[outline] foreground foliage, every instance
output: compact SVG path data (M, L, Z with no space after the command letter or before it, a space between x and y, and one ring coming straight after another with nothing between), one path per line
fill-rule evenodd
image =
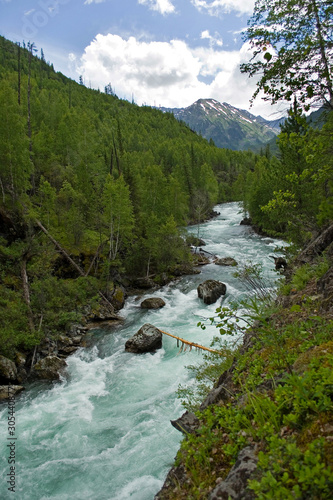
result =
M207 361L201 368L197 368L199 384L202 384L202 373L215 373L215 381L224 371L224 395L221 400L196 413L201 425L194 434L187 434L176 459L176 467L183 467L182 481L174 484L173 488L161 493L160 499L205 499L221 481L225 479L237 459L239 452L248 446L255 450L258 460L257 467L247 484L248 496L261 499L330 499L333 486L333 446L332 441L333 419L333 323L331 313L322 307L321 298L318 294L316 284L327 270L327 257L322 257L315 262L301 267L289 279L291 288L281 285L283 292L273 304L263 308L250 306L249 316L256 320L256 326L247 329L244 344L234 351L224 367L219 362L209 369ZM235 335L235 328L226 326L230 319L226 311L220 308L217 312L219 322L217 326L222 334ZM193 394L187 394L183 387L180 397L187 396L191 404L184 402L189 411L193 411Z

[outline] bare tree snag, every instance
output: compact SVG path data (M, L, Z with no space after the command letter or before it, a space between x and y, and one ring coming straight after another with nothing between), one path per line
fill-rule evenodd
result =
M87 273L84 272L78 265L62 247L52 236L42 224L39 220L35 219L35 221L37 225L48 237L52 242L65 257L72 266L76 269L80 276L85 277L87 277ZM107 303L110 308L114 311L114 307L101 291L98 292L102 299ZM114 319L118 319L118 317L115 313ZM99 253L97 252L96 256Z
M65 257L81 276L87 276L84 272L78 265L53 237L52 236L49 232L42 224L39 220L36 219L36 223L39 228L44 232L52 242Z
M31 309L30 294L28 278L26 267L28 257L26 252L22 257L21 264L21 274L23 293L23 297L28 309L28 317L29 327L32 333L36 330L35 329L33 318L33 314Z

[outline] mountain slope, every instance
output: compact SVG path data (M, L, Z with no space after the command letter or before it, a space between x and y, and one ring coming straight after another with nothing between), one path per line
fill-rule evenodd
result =
M185 122L194 130L199 133L208 140L212 139L217 147L235 150L259 149L279 133L279 128L276 120L272 123L266 120L261 117L257 117L246 111L234 107L226 103L220 103L213 99L200 99L193 104L185 108L160 108L164 111L172 112L177 119Z
M110 302L125 274L133 279L149 276L149 286L153 277L159 283L181 273L192 261L192 256L179 227L204 220L217 202L241 198L237 179L255 166L255 154L217 149L172 115L147 106L141 107L112 95L87 88L59 73L42 57L36 57L34 44L15 44L0 36L0 302L3 306L0 317L0 354L14 359L17 348L32 349L45 337L54 339L83 314L80 306L99 307L100 292ZM123 294L117 295L117 308Z

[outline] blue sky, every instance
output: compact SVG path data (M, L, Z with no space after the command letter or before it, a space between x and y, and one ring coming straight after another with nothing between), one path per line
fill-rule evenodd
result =
M86 86L103 89L109 83L120 98L133 99L138 104L172 107L186 107L200 98L212 98L261 115L269 119L274 119L281 115L276 109L258 98L253 108L249 109L249 101L255 88L255 80L239 73L239 64L248 60L250 56L249 47L242 39L241 33L246 27L253 10L254 0L0 0L0 34L13 41L34 42L38 50L43 49L46 60L52 62L57 70L76 80L82 75Z

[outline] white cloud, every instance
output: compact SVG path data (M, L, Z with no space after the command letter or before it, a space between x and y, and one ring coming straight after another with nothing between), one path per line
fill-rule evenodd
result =
M163 15L170 14L174 12L175 12L175 8L173 4L168 0L138 0L138 3L149 7L149 9L154 10L158 12ZM88 0L91 1L93 0Z
M252 14L254 8L255 0L191 0L192 4L200 11L204 11L213 16L218 16L225 13L236 12L240 14Z
M88 5L94 3L102 3L106 0L85 0L84 4L86 5L86 4Z
M211 42L210 43L211 46L216 45L220 47L222 47L223 43L223 41L219 33L217 32L215 32L214 36L211 35L209 31L210 30L204 30L201 34L200 38L203 39L207 39Z
M192 49L184 41L172 40L170 42L142 41L132 37L126 39L114 34L103 35L99 34L86 48L77 68L77 74L81 74L86 82L91 82L92 87L103 89L109 82L120 98L132 99L133 94L136 104L159 105L169 107L186 107L200 98L214 98L219 101L228 103L242 109L249 109L249 101L256 87L256 80L239 72L239 64L250 59L249 44L244 44L240 51L227 51L211 46ZM259 99L251 112L267 116L272 112L272 108ZM202 33L203 38L209 37L209 31Z
M201 35L201 39L209 39L211 38L209 32L209 30L206 30L202 32Z

